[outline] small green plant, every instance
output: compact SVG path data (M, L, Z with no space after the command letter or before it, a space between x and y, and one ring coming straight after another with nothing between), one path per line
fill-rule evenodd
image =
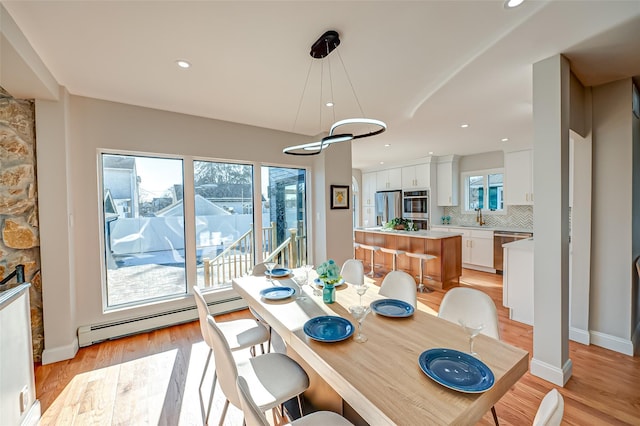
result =
M391 220L386 224L386 228L391 229L397 229L411 231L417 231L417 228L413 222L413 221L406 219L397 217Z

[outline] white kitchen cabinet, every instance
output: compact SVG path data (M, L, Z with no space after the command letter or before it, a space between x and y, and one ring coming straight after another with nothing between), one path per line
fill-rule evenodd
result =
M464 267L486 271L493 270L493 230L485 230L464 228L449 228L449 232L460 232L462 235L462 262Z
M377 176L376 172L362 173L362 185L363 189L362 196L362 226L367 227L376 226L375 215L375 204L376 182Z
M532 238L525 240L520 240L503 245L504 258L503 275L503 305L509 308L510 315L510 319L530 325L533 325L534 315L534 243Z
M402 167L402 190L423 189L428 189L430 186L430 179L431 165L427 163L428 164L421 164Z
M505 171L504 186L504 200L507 205L534 205L533 178L533 150L523 150L525 151L506 152L504 158Z
M437 169L437 196L438 206L458 206L458 201L459 173L458 166L458 157L454 155L440 157L438 158Z
M376 173L376 187L377 191L394 190L400 190L402 186L402 173L401 168L392 168L394 169L381 170Z
M362 173L362 183L363 189L362 194L362 202L363 206L375 206L376 179L376 172Z

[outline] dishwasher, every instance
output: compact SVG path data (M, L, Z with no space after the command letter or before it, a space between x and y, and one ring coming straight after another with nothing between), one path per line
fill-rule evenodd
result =
M522 239L527 239L533 237L533 233L529 232L494 231L494 268L498 274L502 274L503 270L503 244L513 242Z

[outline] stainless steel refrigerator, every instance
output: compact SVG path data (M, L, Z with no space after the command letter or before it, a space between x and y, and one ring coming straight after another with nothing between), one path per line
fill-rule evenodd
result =
M402 192L398 190L399 191L386 191L376 192L375 204L376 214L376 224L380 226L394 218L398 217L402 217Z

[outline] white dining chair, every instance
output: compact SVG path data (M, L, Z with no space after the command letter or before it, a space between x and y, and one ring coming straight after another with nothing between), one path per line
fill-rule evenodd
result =
M249 305L249 310L252 315L262 324L266 327L269 333L269 338L267 342L267 352L271 352L273 336L275 333L272 329L270 325L255 311L256 310ZM256 276L265 276L268 269L265 265L265 261L257 264L252 268L251 275ZM280 268L282 267L278 264L276 264L273 269ZM282 339L279 339L280 342Z
M267 353L252 358L240 359L235 359L225 336L210 314L207 320L214 348L216 372L218 373L220 387L226 398L220 419L220 426L224 421L229 403L242 410L241 402L236 383L238 376L243 376L248 382L252 397L261 412L281 406L284 402L297 397L300 413L302 413L302 404L300 396L309 386L309 377L302 367L295 361L287 355L279 353Z
M237 382L237 387L246 426L270 426L270 424L262 411L254 401L248 384L244 377L238 375ZM295 426L348 426L353 424L338 414L330 411L318 411L299 418L288 424Z
M498 316L496 308L494 303L490 296L479 290L466 287L456 287L449 290L445 295L442 300L438 314L439 317L459 325L460 321L467 322L471 321L483 323L483 328L480 333L496 339L500 339ZM499 425L497 414L493 405L491 411L496 425Z
M349 259L344 262L340 274L346 283L358 286L364 284L364 267L362 261L355 259Z
M265 342L269 339L269 332L264 326L255 320L251 319L239 319L220 323L219 326L223 331L232 351L250 348L252 356L255 356L255 345L261 344ZM210 313L206 302L198 286L193 286L193 292L199 317L199 323L202 336L209 349L208 355L205 363L199 387L199 391L201 390L208 368L213 351L213 343L207 323L207 317ZM214 371L213 383L207 408L205 419L208 419L210 412L217 379L217 375Z
M417 307L416 283L413 277L409 274L403 271L391 271L384 277L379 291L379 295L404 301L410 304L415 308Z
M538 409L533 422L533 426L560 426L562 421L564 410L564 400L561 394L554 388L545 395Z

